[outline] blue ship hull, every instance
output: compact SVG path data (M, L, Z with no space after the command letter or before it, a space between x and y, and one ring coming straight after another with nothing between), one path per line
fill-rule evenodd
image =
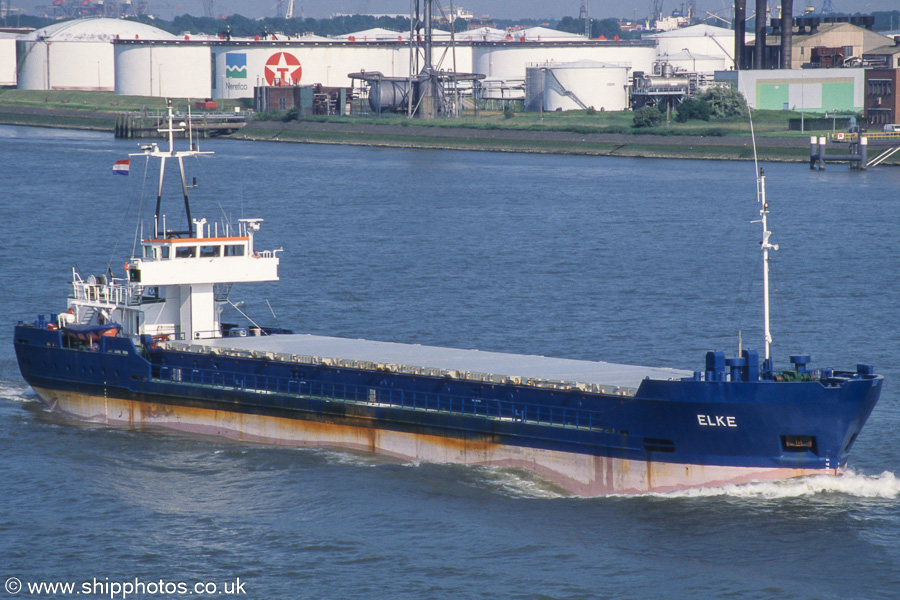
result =
M137 347L127 338L106 338L91 347L68 347L63 332L22 324L15 329L15 346L22 374L48 406L82 419L135 426L152 425L271 443L346 447L379 452L405 459L507 465L529 468L574 492L587 495L656 491L841 470L853 443L879 398L883 379L862 367L858 373L827 373L828 377L807 381L728 381L723 377L664 380L644 379L633 396L426 376L391 371L293 363L265 358L224 356L220 353L155 348L150 343Z

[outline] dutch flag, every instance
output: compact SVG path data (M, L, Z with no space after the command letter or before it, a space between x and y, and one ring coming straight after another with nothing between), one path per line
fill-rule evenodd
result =
M124 160L116 161L113 166L113 173L116 174L128 176L129 174L130 162L129 158Z

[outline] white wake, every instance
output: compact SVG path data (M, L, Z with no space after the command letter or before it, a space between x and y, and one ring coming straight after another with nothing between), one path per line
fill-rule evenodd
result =
M24 385L13 385L4 382L0 382L0 398L1 398L21 403L30 402L36 400L37 396L30 386Z
M762 482L737 485L729 485L713 488L699 488L652 495L658 497L726 497L768 499L810 497L821 495L839 495L856 498L877 499L893 499L900 498L900 479L891 472L886 471L878 475L865 475L849 470L836 476L830 475L818 475L772 482Z

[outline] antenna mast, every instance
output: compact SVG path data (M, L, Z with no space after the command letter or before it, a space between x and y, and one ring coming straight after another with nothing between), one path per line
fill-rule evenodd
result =
M196 186L196 178L194 184L188 187L185 177L183 158L187 156L194 156L212 154L214 152L203 152L193 149L193 143L188 151L175 151L174 146L174 134L184 131L183 122L179 128L174 128L174 115L171 100L167 100L167 127L158 129L159 133L167 134L169 146L168 150L160 150L156 142L142 147L143 152L139 154L129 154L129 156L138 156L142 155L160 158L160 167L156 206L154 217L155 227L154 235L158 238L183 236L192 237L194 233L187 190ZM160 231L161 216L161 205L166 161L167 157L177 159L179 168L187 222L187 227L185 231L165 231L165 227Z
M772 340L770 328L769 285L769 269L768 265L769 255L769 250L778 250L778 244L773 245L769 241L772 232L767 229L767 224L768 206L765 195L765 180L764 169L760 168L757 181L758 187L759 200L761 205L760 209L760 213L763 232L761 247L763 254L763 284L765 359L768 363L770 359L770 347Z

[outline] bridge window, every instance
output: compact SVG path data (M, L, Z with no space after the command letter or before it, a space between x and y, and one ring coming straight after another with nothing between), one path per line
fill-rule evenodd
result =
M244 245L225 245L225 256L244 256Z
M213 246L200 246L200 256L204 258L215 257L220 256L220 246L217 245Z
M168 246L163 246L159 248L160 256L160 258L165 259L169 259L170 257L170 247Z
M175 248L175 254L176 258L192 258L196 256L196 252L197 248L194 246L181 246Z

